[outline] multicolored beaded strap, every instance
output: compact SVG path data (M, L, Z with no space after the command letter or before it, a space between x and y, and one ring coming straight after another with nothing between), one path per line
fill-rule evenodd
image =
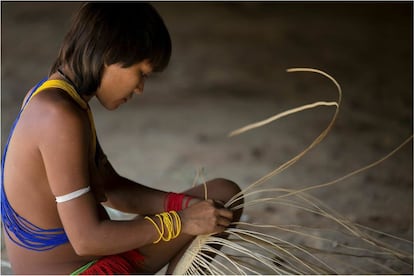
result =
M63 228L44 229L37 226L15 212L8 200L4 188L4 166L10 140L13 134L15 128L25 107L26 107L32 97L41 90L41 88L47 81L44 79L36 85L22 107L14 122L4 149L1 166L1 211L2 221L4 225L5 232L12 241L16 244L27 249L37 251L44 251L52 249L58 246L69 242L68 238Z

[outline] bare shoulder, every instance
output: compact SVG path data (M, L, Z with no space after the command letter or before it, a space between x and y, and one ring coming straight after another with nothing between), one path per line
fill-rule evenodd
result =
M39 125L43 125L49 129L53 127L60 129L63 128L87 129L89 124L86 110L82 109L65 91L57 88L50 88L41 92L32 99L31 100L31 112L36 118Z
M65 91L55 88L49 88L34 96L30 101L23 115L27 134L32 135L33 140L36 140L39 147L43 144L49 147L52 142L56 143L65 141L70 142L87 143L90 132L89 122L86 110L82 109Z

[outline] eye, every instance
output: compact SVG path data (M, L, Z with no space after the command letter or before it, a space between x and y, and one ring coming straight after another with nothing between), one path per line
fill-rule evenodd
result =
M145 79L149 77L150 76L142 71L140 73L141 77Z

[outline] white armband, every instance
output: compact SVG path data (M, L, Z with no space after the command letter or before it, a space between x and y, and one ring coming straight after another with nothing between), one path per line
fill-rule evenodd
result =
M65 195L59 196L56 197L56 202L59 203L65 202L79 197L89 192L90 190L90 186L83 188L73 192L69 193Z

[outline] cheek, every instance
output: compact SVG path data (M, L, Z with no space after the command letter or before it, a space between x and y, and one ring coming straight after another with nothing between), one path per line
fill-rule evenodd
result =
M98 100L105 108L109 109L111 104L116 96L116 90L110 85L106 85L102 82L95 95Z
M98 100L103 107L108 110L112 110L116 109L119 105L119 103L115 102L113 99L103 96L99 94L96 95L96 96Z
M107 85L104 85L103 81L98 89L96 93L96 98L102 103L108 100L109 92L108 94L109 89Z

